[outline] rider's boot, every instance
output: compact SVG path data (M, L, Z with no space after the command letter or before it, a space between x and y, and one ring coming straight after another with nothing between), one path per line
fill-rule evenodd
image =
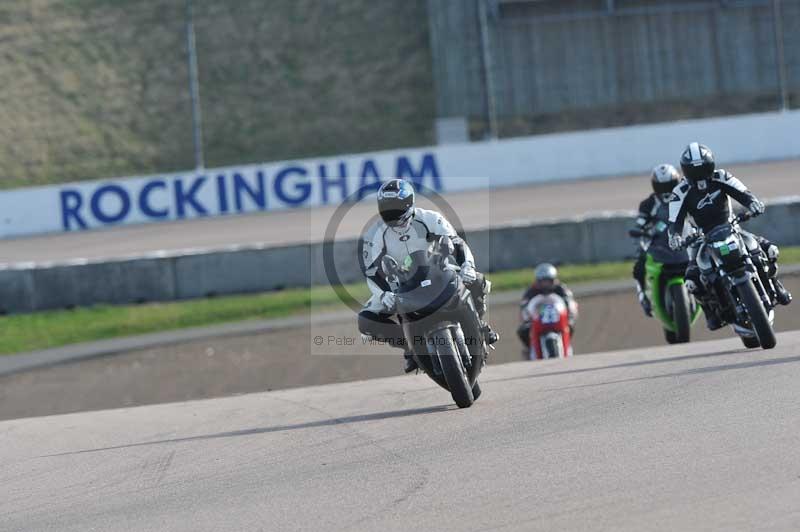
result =
M776 298L778 303L782 305L788 305L793 301L792 295L778 279L773 280L776 291Z
M714 331L721 328L723 324L714 307L709 300L711 298L699 278L687 275L685 282L687 289L695 298L700 305L706 318L707 326L710 331Z
M408 374L413 372L419 369L417 363L410 350L406 350L404 353L404 373Z
M707 326L710 331L714 331L719 329L723 326L722 322L714 310L706 307L703 307L705 317L706 317Z
M721 320L715 307L707 300L699 298L695 296L702 309L706 319L707 327L711 332L719 329L723 326L722 320Z
M495 331L492 328L487 322L483 321L481 323L481 332L483 333L485 341L487 345L491 345L497 342L500 338L499 334Z

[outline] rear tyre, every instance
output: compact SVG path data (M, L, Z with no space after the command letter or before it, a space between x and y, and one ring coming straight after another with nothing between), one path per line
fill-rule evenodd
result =
M674 333L675 341L669 343L685 343L690 341L691 317L690 302L688 293L684 284L674 284L669 287L669 293L671 301L671 311L674 324L676 329Z
M476 381L472 388L473 400L477 400L480 396L482 392L481 388L478 382Z
M744 346L749 349L757 348L761 347L759 340L755 337L740 337L741 340Z
M674 344L679 343L676 333L667 329L664 329L664 333L666 341L670 344Z
M746 309L758 341L761 347L765 349L771 349L775 347L776 343L776 339L775 334L769 321L767 313L755 287L751 280L738 286L739 295Z
M468 408L474 403L474 397L472 389L469 384L463 365L451 332L449 329L443 329L438 336L436 345L443 374L453 398L457 405L461 408Z

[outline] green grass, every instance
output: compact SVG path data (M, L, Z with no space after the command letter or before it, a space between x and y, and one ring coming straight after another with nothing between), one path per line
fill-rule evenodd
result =
M130 306L101 306L0 317L0 354L9 354L96 340L254 319L276 318L342 308L334 289L330 287L314 287L310 289L293 289L266 293ZM630 277L631 262L607 263L563 266L559 269L562 281L568 284L623 279ZM532 281L532 273L529 268L488 274L495 291L522 290ZM342 287L357 301L367 300L368 290L363 282ZM800 247L782 249L781 264L800 263Z
M309 0L238 0L231 2L193 0L206 167L322 156L431 144L436 114L426 0L351 0L340 2ZM184 171L194 167L185 42L185 12L183 0L6 0L0 3L0 36L3 40L0 97L0 189L117 176Z

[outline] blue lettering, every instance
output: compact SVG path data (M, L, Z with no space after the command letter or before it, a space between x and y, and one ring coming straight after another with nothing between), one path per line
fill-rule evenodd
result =
M364 161L360 175L360 178L358 194L358 200L362 199L371 192L379 190L382 183L381 182L379 173L374 161L368 159ZM367 179L368 177L372 178L368 183Z
M204 183L206 179L203 175L195 179L188 191L184 191L183 181L178 178L175 182L175 202L177 209L177 218L185 218L186 214L186 204L189 204L199 215L204 216L208 214L204 206L197 202L195 197L198 191Z
M219 210L220 214L228 213L229 209L228 204L227 191L225 177L226 179L226 175L221 174L217 176L217 189L219 204Z
M415 170L408 157L403 156L398 157L395 175L399 178L409 178L417 189L423 184L423 177L430 176L432 180L432 184L431 188L436 191L441 191L442 187L439 172L434 155L431 153L424 154L419 168Z
M148 182L141 190L138 201L139 209L144 215L150 218L160 219L167 218L169 214L168 209L158 210L155 209L150 205L149 200L150 193L156 188L165 189L167 188L166 182L162 180Z
M62 226L63 230L68 231L72 229L71 220L74 220L78 228L83 229L87 228L87 225L81 216L79 212L83 202L81 194L77 190L65 189L60 192L62 220Z
M257 187L252 189L243 176L237 173L234 174L234 183L235 203L237 212L243 212L242 192L246 193L261 211L266 209L266 198L264 184L264 175L260 170L257 174Z
M338 166L339 168L339 178L328 178L326 165L320 164L319 167L319 174L322 193L322 198L323 204L329 204L329 188L336 187L341 190L341 200L346 199L348 195L346 166L344 162L340 162Z
M126 190L120 186L116 185L106 185L96 190L91 199L90 205L92 214L96 219L104 224L112 224L118 222L126 217L130 210L131 200ZM120 207L118 212L111 214L105 213L101 208L101 203L102 197L107 194L112 194L118 196L120 203Z
M293 174L295 174L303 177L307 177L307 171L301 167L288 167L280 171L275 178L274 187L276 196L283 202L293 206L301 204L307 200L311 193L311 184L307 182L294 184L294 188L301 193L294 196L287 196L284 190L284 181Z

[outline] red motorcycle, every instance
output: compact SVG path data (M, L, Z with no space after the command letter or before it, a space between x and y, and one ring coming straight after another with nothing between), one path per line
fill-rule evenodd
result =
M569 318L569 312L566 304L562 298L556 294L541 294L531 299L523 311L523 319L529 319L531 323L530 332L530 344L529 359L534 360L553 358L565 358L573 355Z

